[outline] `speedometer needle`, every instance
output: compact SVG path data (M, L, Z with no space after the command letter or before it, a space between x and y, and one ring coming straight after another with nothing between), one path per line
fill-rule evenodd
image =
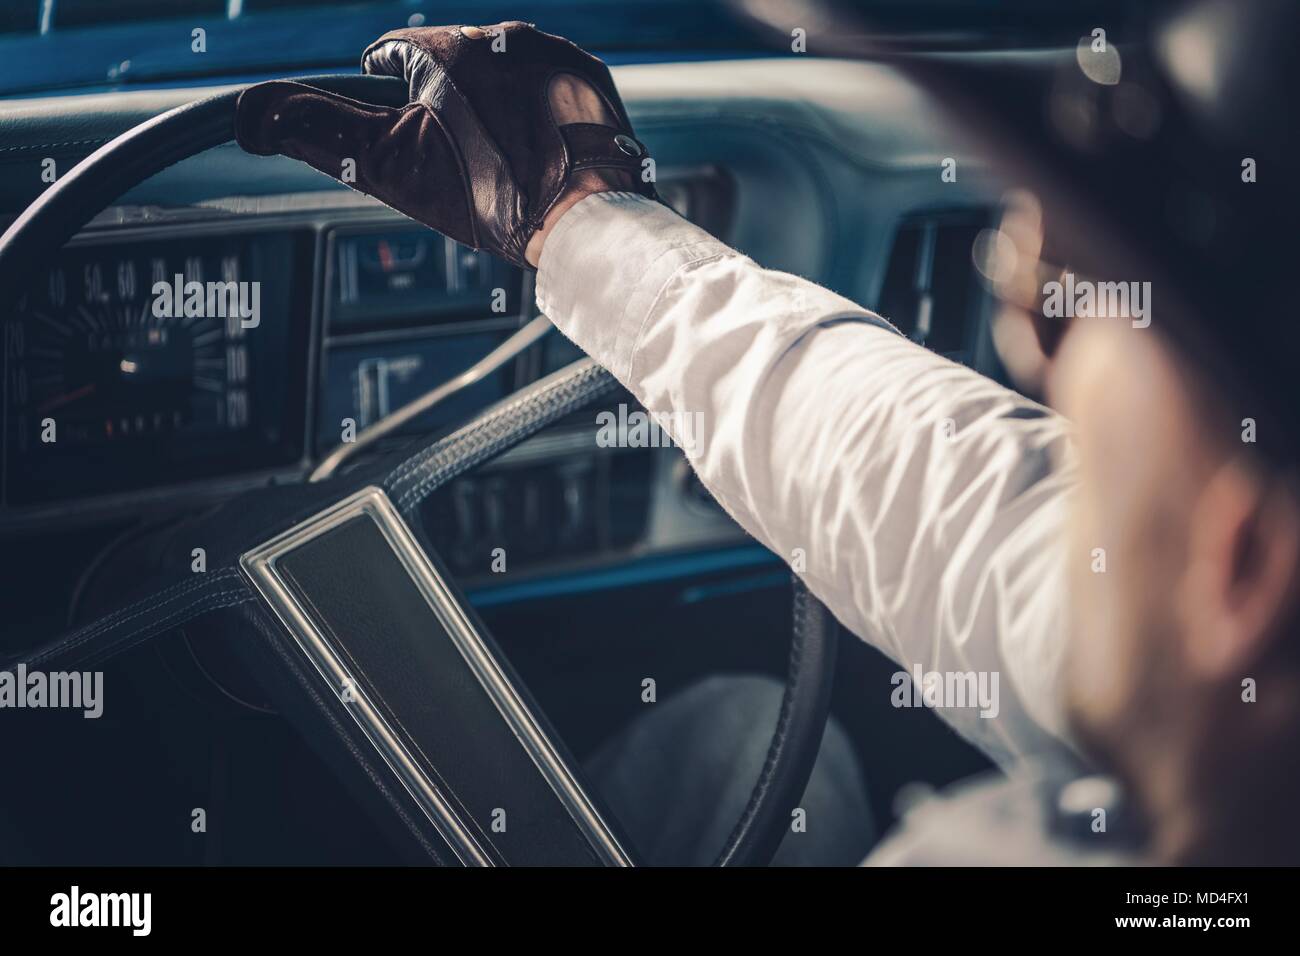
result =
M38 407L38 414L46 413L90 395L96 390L96 383L89 383L82 387L53 398L44 404Z

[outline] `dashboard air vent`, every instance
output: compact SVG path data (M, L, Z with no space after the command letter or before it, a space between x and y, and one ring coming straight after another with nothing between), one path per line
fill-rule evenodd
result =
M898 228L878 303L878 311L915 341L959 361L970 362L975 345L974 337L987 296L972 263L972 248L978 233L989 225L992 215L986 209L935 212L906 217Z

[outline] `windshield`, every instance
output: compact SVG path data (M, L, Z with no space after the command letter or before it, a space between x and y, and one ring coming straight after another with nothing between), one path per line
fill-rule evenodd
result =
M415 0L0 0L0 96L180 85L218 78L235 81L356 69L360 52L376 37L397 27L522 19L569 38L612 63L760 55L786 46L790 32L835 6L850 7L873 32L909 46L1002 46L1059 40L1066 20L1148 5L1117 0L735 0L519 0L507 3L443 2Z

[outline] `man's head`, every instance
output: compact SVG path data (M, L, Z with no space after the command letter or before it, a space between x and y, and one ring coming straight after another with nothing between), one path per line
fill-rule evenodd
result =
M1242 6L1226 0L1194 0L1153 21L1147 40L1124 47L1119 83L1095 82L1080 47L1078 70L1067 64L1036 91L1011 76L991 85L1004 100L1023 89L1018 112L983 141L1014 182L1001 225L975 253L1004 303L993 333L1012 378L1062 411L1076 423L1079 479L1069 543L1072 616L1068 660L1068 707L1078 739L1091 756L1129 782L1151 826L1154 853L1167 860L1300 861L1300 837L1291 818L1300 790L1300 325L1290 320L1294 223L1300 218L1300 191L1285 171L1297 146L1297 127L1282 120L1300 65L1283 41L1300 27L1300 6L1275 0ZM1149 125L1131 124L1133 104L1146 103Z
M1080 476L1070 544L1074 625L1068 659L1069 706L1073 725L1086 748L1130 783L1151 822L1155 854L1177 860L1294 860L1300 847L1286 844L1292 802L1300 797L1300 503L1290 475L1252 452L1252 422L1238 419L1235 404L1162 337L1158 326L1137 329L1123 316L1076 320L1060 347L1047 379L1048 398L1076 423Z

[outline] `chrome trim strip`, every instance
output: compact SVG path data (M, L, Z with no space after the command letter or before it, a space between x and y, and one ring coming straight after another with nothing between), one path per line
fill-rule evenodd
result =
M277 568L278 561L301 545L357 517L368 516L375 523L515 735L598 855L608 865L631 866L631 860L545 734L386 494L374 486L363 489L240 557L241 567L326 682L335 687L351 686L356 698L347 709L361 729L465 865L490 866L494 862L472 833L461 821L434 782L424 772L355 679L326 635L317 627L287 587Z

